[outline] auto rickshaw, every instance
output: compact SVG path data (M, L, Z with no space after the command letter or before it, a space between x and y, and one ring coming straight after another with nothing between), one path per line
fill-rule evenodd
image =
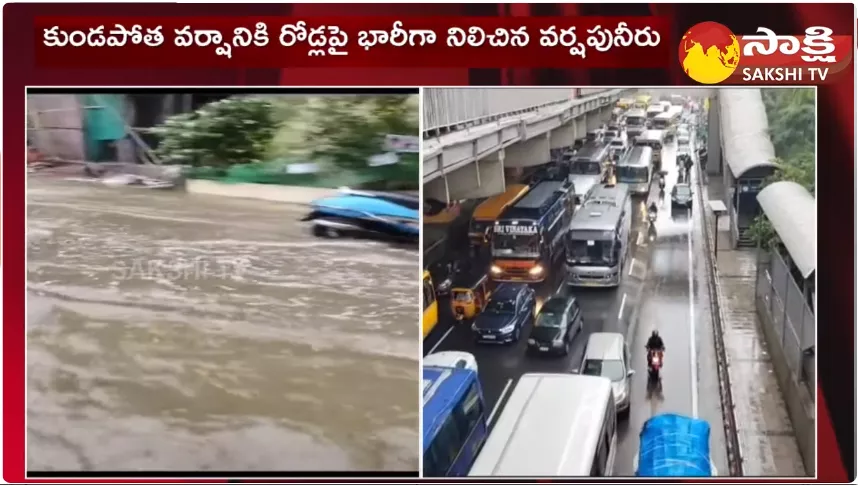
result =
M453 285L450 300L453 314L457 321L462 321L468 319L473 319L477 314L483 310L490 295L488 274L479 275L461 276Z

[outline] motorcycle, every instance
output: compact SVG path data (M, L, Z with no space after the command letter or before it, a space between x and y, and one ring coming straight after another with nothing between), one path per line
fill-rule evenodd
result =
M657 218L657 212L658 211L653 208L649 208L648 211L647 218L648 216L648 221L652 224L654 224Z
M660 370L663 364L663 350L647 349L648 375L649 384L656 384L660 383Z

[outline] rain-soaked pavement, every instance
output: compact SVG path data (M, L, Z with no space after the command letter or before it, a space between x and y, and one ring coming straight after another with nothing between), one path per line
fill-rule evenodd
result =
M631 256L624 271L626 276L618 289L572 289L582 306L585 329L575 339L572 351L566 358L543 358L526 356L526 340L506 347L474 345L467 325L453 327L445 301L441 302L442 316L446 316L424 343L424 353L445 350L463 350L473 353L478 359L480 377L488 407L495 418L519 377L527 372L570 372L579 367L588 335L593 332L620 332L626 336L632 353L632 366L638 373L632 378L631 409L627 419L620 418L619 444L614 471L614 476L632 476L638 451L639 433L644 422L655 414L673 412L705 419L711 424L711 456L717 471L728 471L716 359L707 285L706 263L702 237L701 210L696 202L692 211L671 211L669 193L677 177L675 144L668 144L663 151L664 169L668 170L665 202L661 205L656 226L657 237L649 242L644 200L636 201L631 239ZM665 341L666 347L662 394L653 396L647 393L645 343L651 331L657 328ZM555 290L564 288L562 275L555 275L554 281L542 288L539 299L544 299ZM649 199L659 198L655 184Z
M31 176L28 198L28 297L27 386L28 470L75 470L416 470L418 463L417 336L418 254L416 249L394 248L382 243L314 240L296 221L301 209L272 203L123 188L104 188Z
M730 375L735 421L739 424L738 437L743 463L743 473L747 476L768 476L791 477L807 475L792 424L765 339L759 324L755 302L756 258L755 249L731 249L729 219L720 217L718 232L718 284L723 315L725 352L730 365ZM723 193L723 187L714 187L719 181L713 181L708 188L714 192L703 197L716 198L715 192Z

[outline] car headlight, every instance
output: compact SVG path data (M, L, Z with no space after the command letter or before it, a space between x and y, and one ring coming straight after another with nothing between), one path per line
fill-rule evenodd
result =
M557 345L559 345L563 343L563 335L559 336L552 341L552 344Z
M490 269L491 273L496 274L500 274L502 273L502 269L499 267L495 265L492 265Z
M509 324L500 329L501 333L509 333L513 331L515 327L515 325L516 324L512 323L510 324Z
M537 264L529 270L529 274L532 275L539 275L543 272L544 268L540 265Z
M527 340L527 343L531 345L535 345L536 343L535 339L530 338L530 339Z

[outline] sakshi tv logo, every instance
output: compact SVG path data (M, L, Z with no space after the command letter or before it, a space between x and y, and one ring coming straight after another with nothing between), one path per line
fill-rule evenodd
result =
M824 82L830 74L842 70L841 61L849 61L835 54L840 36L833 36L833 29L817 26L807 28L803 36L779 35L764 26L757 29L757 35L736 36L729 28L717 22L707 21L692 26L682 37L679 44L679 62L688 77L699 83L709 85L718 84L726 81L735 75L743 82L798 84ZM847 45L851 47L851 41L847 39ZM841 69L832 69L835 65Z

